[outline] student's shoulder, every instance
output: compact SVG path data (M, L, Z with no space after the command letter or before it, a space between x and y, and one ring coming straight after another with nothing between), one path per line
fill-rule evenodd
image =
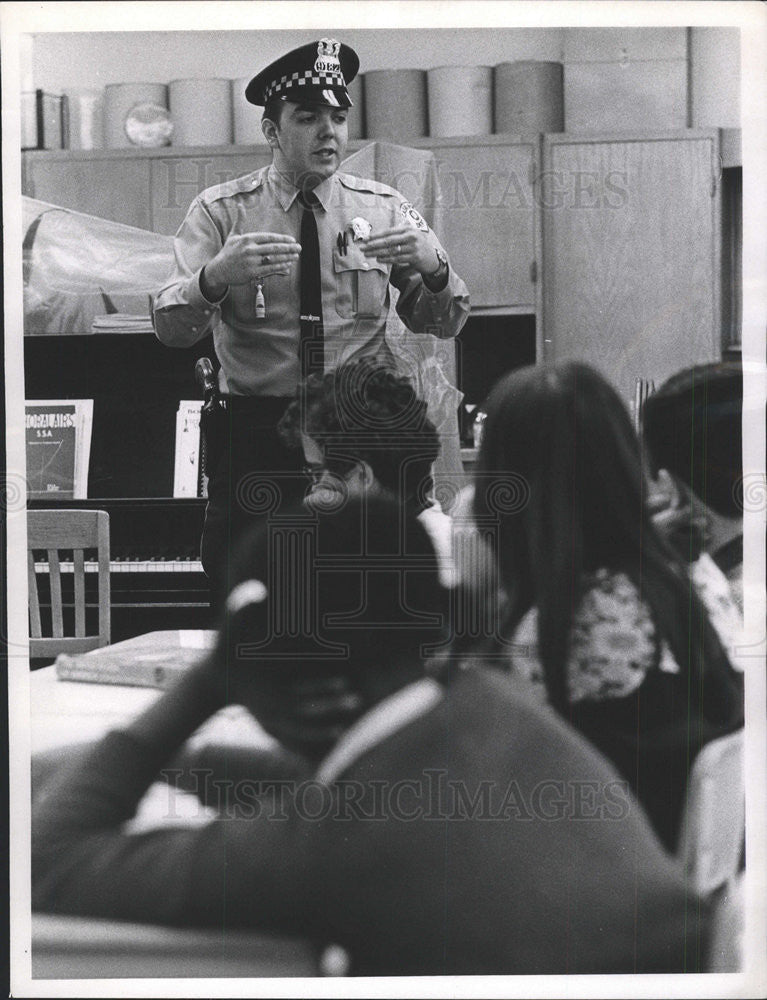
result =
M591 770L594 775L617 780L618 776L611 765L584 736L542 699L539 687L522 674L505 670L496 658L484 661L468 659L450 683L452 696L449 700L451 723L456 727L472 727L487 733L514 734L512 743L504 736L499 737L499 753L517 761L536 761L529 765L531 769L553 767L564 777L569 768L573 774Z

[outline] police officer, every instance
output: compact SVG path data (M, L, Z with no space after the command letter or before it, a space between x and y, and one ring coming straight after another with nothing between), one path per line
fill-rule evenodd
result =
M468 317L468 290L450 266L440 242L415 208L390 186L338 172L347 144L347 114L352 104L346 86L358 72L359 58L351 48L327 37L291 51L254 76L246 88L246 100L263 108L262 131L272 150L272 165L200 193L192 204L175 238L175 269L155 300L155 330L164 345L188 347L212 331L219 364L219 387L228 408L227 446L209 462L208 503L200 555L216 598L227 590L232 545L249 520L304 491L296 456L281 443L275 429L301 378L359 355L391 357L384 336L390 301L389 284L399 290L396 311L410 330L454 338Z

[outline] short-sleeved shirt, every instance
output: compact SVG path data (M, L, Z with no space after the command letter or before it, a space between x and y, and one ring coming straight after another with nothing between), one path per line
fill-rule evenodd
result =
M155 326L158 338L170 346L190 346L212 331L221 368L220 389L235 395L292 396L300 378L299 347L300 325L300 265L294 265L289 273L271 273L261 280L265 317L256 317L257 282L230 287L222 301L213 304L203 296L199 282L201 269L212 260L236 226L239 232L257 231L283 233L300 241L302 210L297 188L271 166L202 192L193 202L175 238L175 264L167 284L160 290L155 305ZM326 369L356 356L386 354L384 336L390 301L389 284L398 289L397 312L410 331L448 338L457 335L468 316L469 298L465 284L450 267L447 286L436 293L429 290L414 267L385 265L365 256L350 230L355 219L369 223L372 234L407 223L423 227L427 225L399 192L384 184L337 172L313 189L322 207L316 213L320 249ZM435 247L441 245L429 229ZM345 247L339 237L347 234Z

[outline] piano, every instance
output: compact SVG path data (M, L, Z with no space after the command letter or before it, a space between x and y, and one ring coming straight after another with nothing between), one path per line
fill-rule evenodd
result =
M215 357L210 336L188 349L164 347L152 334L107 334L36 335L24 337L25 395L28 399L93 398L94 406L87 500L30 499L29 509L62 507L106 510L110 517L112 642L148 632L169 629L201 629L214 627L208 583L199 560L199 549L206 499L173 497L176 411L180 400L202 398L193 373L199 356Z
M215 627L208 582L199 559L199 544L204 520L205 500L196 498L102 498L75 500L29 500L28 509L47 509L66 508L107 510L110 517L110 573L113 643L146 632L167 629L205 629ZM44 553L36 557L36 567L41 571L45 568ZM72 564L63 559L62 573L72 572ZM96 571L95 562L86 562L86 573Z

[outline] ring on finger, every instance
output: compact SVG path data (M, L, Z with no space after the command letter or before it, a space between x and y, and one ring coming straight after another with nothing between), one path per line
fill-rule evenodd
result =
M401 249L402 249L400 244L397 244L395 248L395 250L397 254L401 253Z
M268 264L271 262L271 258L268 254L264 254L261 259L262 264Z

